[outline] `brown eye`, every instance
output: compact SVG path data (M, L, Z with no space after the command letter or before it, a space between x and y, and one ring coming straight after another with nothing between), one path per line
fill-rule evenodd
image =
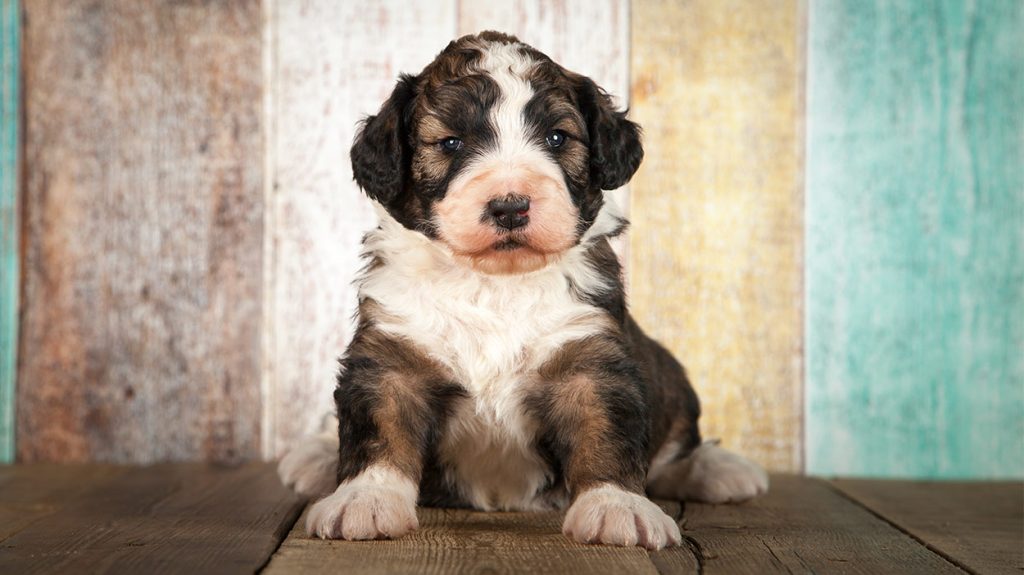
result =
M559 130L551 130L546 137L546 142L550 148L558 148L562 146L565 142L567 138L566 134Z
M449 152L455 152L461 149L463 145L463 141L461 139L454 137L447 137L439 142L439 144L444 151Z

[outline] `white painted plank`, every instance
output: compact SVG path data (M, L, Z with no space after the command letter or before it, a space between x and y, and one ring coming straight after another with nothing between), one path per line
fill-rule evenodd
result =
M266 0L267 84L268 135L267 264L264 336L264 456L275 457L302 435L315 427L322 415L331 409L336 362L351 336L355 295L350 285L360 265L358 257L361 237L375 222L370 205L352 181L348 153L358 120L375 112L390 93L399 72L417 72L455 36L455 0L410 2L391 0L370 5L329 0L284 1Z

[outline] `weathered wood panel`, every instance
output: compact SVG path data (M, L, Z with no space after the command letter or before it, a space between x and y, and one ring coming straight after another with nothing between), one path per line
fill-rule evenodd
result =
M418 510L419 530L397 540L356 542L313 539L305 534L303 516L270 561L265 573L269 575L310 573L408 574L412 575L490 573L585 574L670 574L697 573L697 562L688 547L678 547L651 553L643 549L577 544L561 534L562 513L482 512L448 509L422 508ZM668 511L679 511L679 505L668 505Z
M31 0L25 3L24 60L26 135L24 308L18 392L18 455L23 461L62 460L150 461L191 458L225 460L260 455L260 312L262 273L261 12L259 2L225 3Z
M1014 0L979 3L951 0L925 3L871 3L828 1L811 3L808 75L807 264L807 469L817 474L936 477L1024 477L1024 204L1024 3Z
M235 468L190 464L176 464L130 469L111 477L85 472L82 481L91 488L78 493L49 516L43 517L3 540L0 555L0 573L184 573L198 574L255 573L269 559L301 510L301 502L280 483L271 464L249 464ZM63 473L74 473L80 468L68 467Z
M545 53L564 67L592 78L615 97L617 103L623 107L629 106L629 12L630 4L628 0L514 0L507 2L463 2L459 4L458 23L459 35L495 30L511 34ZM611 194L627 217L629 208L629 186L624 186ZM614 241L621 258L628 254L628 235Z
M1024 567L1024 482L900 482L888 480L837 480L832 483L850 497L907 532L951 561L972 573L1018 575Z
M19 173L19 73L20 29L19 4L17 0L0 0L0 463L12 461L14 454L14 396L17 354L19 291L19 238L20 226L18 193Z
M704 574L842 573L872 575L892 574L897 575L919 574L964 573L958 568L902 532L846 498L821 480L790 476L773 476L771 489L767 495L742 505L712 505L685 504L683 532L698 553Z
M94 464L69 468L61 464L47 464L0 466L0 549L3 541L44 518L59 512L63 507L111 478L125 472L127 468L120 466Z
M267 272L264 344L265 457L273 457L317 426L324 414L332 410L337 360L351 337L355 293L350 284L359 268L360 239L376 222L371 206L352 181L348 152L358 121L377 110L390 93L400 72L419 72L455 35L455 0L408 2L394 0L372 4L318 0L306 2L266 1L267 74L266 95L269 122L267 136Z
M631 303L638 322L683 360L703 402L702 428L706 437L722 437L725 444L778 471L801 469L801 136L801 14L798 0L768 4L731 1L661 1L635 2L632 12L632 112L645 131L646 159L632 185Z

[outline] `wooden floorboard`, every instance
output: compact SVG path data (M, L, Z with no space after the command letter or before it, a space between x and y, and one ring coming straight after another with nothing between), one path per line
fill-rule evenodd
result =
M828 573L877 575L888 574L928 574L963 573L959 568L839 493L823 480L788 476L774 476L769 494L746 504L720 506L687 504L684 516L684 534L696 548L705 574L770 573Z
M190 573L251 573L262 567L292 524L302 505L298 499L281 486L271 465L259 463L230 468L195 464L171 464L131 469L101 480L81 479L92 486L75 494L69 501L0 542L0 573ZM83 478L89 467L66 467L68 476Z
M652 553L641 549L584 545L571 542L561 534L562 513L487 513L462 510L420 509L420 530L399 540L366 542L322 541L305 536L302 520L296 521L303 504L280 485L271 464L254 463L232 468L192 464L170 464L146 467L32 465L0 468L0 573L250 573L262 570L271 575L318 573L587 573L707 573L868 573L1021 573L1024 532L1024 483L963 484L886 481L830 481L775 475L769 495L743 505L662 504L683 525L684 546Z
M126 471L125 467L105 465L76 466L73 470L57 464L37 464L25 466L0 466L0 550L4 541L37 521L58 511L77 496Z
M676 548L650 553L642 549L576 544L561 534L562 513L490 513L459 510L419 509L420 529L398 540L361 542L325 541L309 538L303 529L304 519L298 522L268 566L265 575L283 575L316 573L403 574L522 573L580 574L629 573L646 574L669 573L697 573L697 564L689 548ZM665 504L666 512L678 514L678 504Z
M836 480L833 484L848 496L907 532L934 550L973 573L996 574L1020 574L1024 569L1024 482L932 482L865 480Z

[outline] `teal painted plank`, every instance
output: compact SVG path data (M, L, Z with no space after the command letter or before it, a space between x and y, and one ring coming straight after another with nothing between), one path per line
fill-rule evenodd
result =
M826 0L809 3L806 216L806 419L808 471L815 474L940 478L1024 477L1024 71L1024 1L877 2Z
M19 272L19 234L17 202L18 178L18 138L19 10L17 0L0 0L0 87L0 174L0 463L12 462L14 454L14 390L16 369Z

